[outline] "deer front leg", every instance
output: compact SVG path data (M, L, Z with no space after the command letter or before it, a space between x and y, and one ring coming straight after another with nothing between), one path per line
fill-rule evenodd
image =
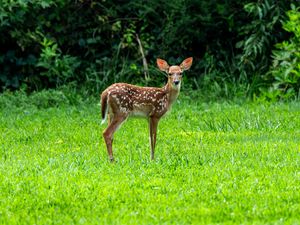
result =
M104 137L110 161L113 162L114 160L112 148L113 136L115 132L117 129L126 118L126 116L113 116L112 120L109 124L108 126L103 133L103 137Z
M158 118L154 117L150 117L149 122L150 131L149 136L150 134L150 142L151 156L151 160L154 160L155 147L156 143L156 138L157 128L159 120Z

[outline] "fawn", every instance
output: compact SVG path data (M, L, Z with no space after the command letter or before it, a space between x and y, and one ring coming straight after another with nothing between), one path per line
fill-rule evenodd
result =
M156 142L156 136L158 123L161 117L168 111L169 111L172 105L179 95L181 84L182 75L183 71L187 70L191 67L193 60L192 56L183 61L180 65L169 66L165 60L157 59L157 65L160 70L166 72L168 75L168 82L163 88L149 87L141 87L125 83L114 83L101 93L101 106L102 122L103 124L108 117L108 126L103 133L103 135L106 145L110 161L113 162L114 160L112 148L113 136L118 127L130 116L141 116L147 118L149 122L151 158L153 161Z

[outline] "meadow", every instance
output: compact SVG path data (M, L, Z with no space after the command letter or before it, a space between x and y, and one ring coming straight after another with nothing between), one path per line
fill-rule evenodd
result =
M150 154L147 122L142 119L129 119L116 133L114 143L115 164L109 162L102 135L105 125L100 125L100 105L96 102L72 105L62 104L52 107L43 107L31 105L0 107L0 224L300 224L300 102L278 103L238 103L230 102L208 103L180 98L168 115L159 124L158 139L154 161L150 161Z

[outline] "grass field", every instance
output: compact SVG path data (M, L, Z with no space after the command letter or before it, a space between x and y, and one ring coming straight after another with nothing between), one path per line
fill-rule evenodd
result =
M109 163L101 132L106 126L100 126L100 111L98 103L73 106L64 105L57 107L38 109L32 106L3 108L0 113L0 224L300 224L300 102L263 104L247 103L240 104L228 103L207 103L182 101L176 103L171 113L160 122L156 152L156 160L151 162L148 138L148 128L146 120L129 119L116 134L114 144L114 151L117 162L113 164Z

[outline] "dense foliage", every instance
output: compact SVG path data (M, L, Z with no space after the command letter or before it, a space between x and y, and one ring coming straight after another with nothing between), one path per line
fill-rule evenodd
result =
M273 81L273 85L269 88L267 93L269 98L275 98L279 96L281 97L288 98L291 96L300 96L300 38L300 31L299 27L300 21L300 12L294 8L292 10L288 11L287 16L288 14L289 20L283 23L283 28L287 31L292 33L292 35L288 41L284 41L276 45L277 50L273 50L273 65L270 71L271 80Z
M95 1L90 0L0 0L0 30L1 34L0 45L0 84L1 92L5 89L22 89L29 92L67 84L76 87L81 87L92 92L98 92L111 83L118 81L127 81L152 85L160 85L165 80L154 67L156 57L166 58L171 64L178 63L185 57L192 56L196 59L193 68L185 80L185 86L195 89L206 89L223 96L228 96L232 94L255 95L261 90L269 93L268 87L275 87L272 80L283 68L277 68L283 63L271 67L271 76L266 76L272 64L272 53L277 58L274 44L279 43L289 43L299 48L299 36L288 35L297 27L296 23L288 22L287 12L293 6L291 13L298 14L297 1L289 3L283 0L243 0L239 1L229 0L224 1L186 0L163 1L159 0L148 1L136 0ZM278 49L293 55L291 48L276 44ZM294 96L299 90L299 85L293 85L293 92L289 91ZM148 69L143 62L143 54L147 60ZM285 24L283 29L281 21Z

